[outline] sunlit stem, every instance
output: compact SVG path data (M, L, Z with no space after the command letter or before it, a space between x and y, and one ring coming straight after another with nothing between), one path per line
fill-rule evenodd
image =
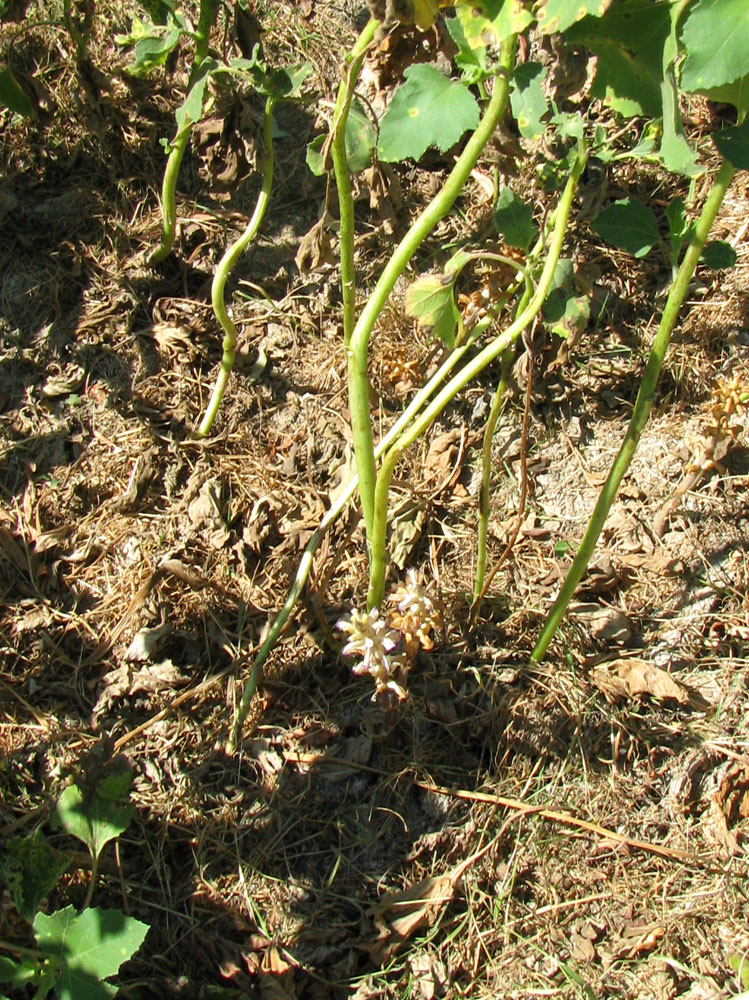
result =
M235 360L238 335L237 329L227 312L225 301L225 285L237 261L257 234L269 203L273 180L274 155L272 133L272 118L275 101L273 97L268 97L265 106L263 124L264 160L262 185L253 213L243 233L226 251L216 268L212 282L211 297L214 314L224 333L222 359L216 383L202 421L194 436L199 438L207 436L210 432L223 397Z
M254 696L261 679L265 663L281 634L295 607L308 578L315 552L326 532L345 508L357 490L359 477L355 475L346 485L311 537L304 551L285 602L270 626L264 641L254 657L250 675L243 688L242 696L227 744L227 752L232 753L236 748ZM378 459L424 406L477 339L491 323L491 317L479 323L468 340L448 356L438 370L414 398L398 420L377 445L374 453Z
M734 172L733 167L725 161L715 178L709 195L693 231L690 242L670 291L651 350L625 438L602 488L582 541L557 598L549 612L545 623L531 656L533 663L543 658L562 620L578 584L586 570L622 480L631 462L648 419L655 397L656 386L675 325L699 259Z
M510 345L502 354L500 379L494 395L484 432L482 447L482 476L479 494L479 504L477 542L477 557L474 587L474 608L482 592L485 578L490 504L491 470L492 470L491 453L494 436L501 413L515 355L514 345ZM533 291L529 275L525 272L525 291L515 311L516 318L522 312L529 300Z
M175 242L177 217L176 204L176 186L181 164L191 136L192 123L178 132L171 144L163 177L161 201L162 213L162 233L159 247L149 256L148 263L152 265L162 262L169 255ZM220 0L201 0L197 27L193 35L195 47L193 63L188 84L188 93L198 75L201 65L208 55L210 32L215 19Z
M587 160L587 151L581 143L570 177L554 214L554 221L544 266L536 288L527 305L508 328L461 368L401 434L383 458L376 482L375 507L375 529L372 538L370 556L370 577L367 603L368 609L381 606L384 595L386 571L386 546L389 485L396 465L404 450L422 435L457 393L516 341L540 311L551 287L554 272L561 253L571 206L580 176Z
M370 387L368 375L368 345L376 322L390 294L414 253L438 223L448 212L461 192L484 147L504 114L509 96L510 72L514 62L517 38L513 35L503 43L492 96L480 122L454 166L442 189L422 212L394 251L364 307L353 330L348 350L350 412L361 503L371 560L372 556L372 539L375 532L375 502L376 466L370 410Z
M355 322L354 214L354 201L349 167L345 144L345 139L347 120L356 85L366 51L380 22L371 18L345 59L347 70L341 82L330 130L331 142L330 151L335 177L339 208L339 252L343 313L344 344L348 349Z

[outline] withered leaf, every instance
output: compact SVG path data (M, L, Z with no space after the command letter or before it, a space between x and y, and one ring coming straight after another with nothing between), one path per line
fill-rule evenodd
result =
M645 695L649 695L661 701L675 701L683 706L689 702L689 694L686 688L672 677L668 672L642 659L633 658L615 660L595 668L591 672L590 677L593 682L606 696L616 700Z

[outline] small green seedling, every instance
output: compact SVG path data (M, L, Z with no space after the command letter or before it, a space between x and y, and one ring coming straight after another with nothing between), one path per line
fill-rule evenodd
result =
M135 810L129 802L131 775L126 763L115 760L112 764L114 769L88 789L76 783L69 785L60 796L53 815L53 824L85 843L91 853L92 863L92 875L86 906L90 901L98 869L98 863L102 850L107 843L120 835L128 826Z
M57 826L86 843L91 853L94 868L86 904L81 914L71 905L50 914L39 912L39 907L69 863L69 859L49 845L40 830L26 838L15 838L8 845L0 866L0 879L6 883L19 913L33 925L37 948L28 948L0 941L0 947L17 957L11 958L0 956L0 981L18 989L29 986L36 987L35 997L44 998L54 989L60 1000L106 1000L117 994L117 989L106 982L140 947L148 931L148 925L117 910L88 907L93 887L98 859L105 844L122 833L132 818L133 809L128 803L131 776L126 766L116 760L110 763L109 772L90 787L74 784L65 788L56 805L53 818Z

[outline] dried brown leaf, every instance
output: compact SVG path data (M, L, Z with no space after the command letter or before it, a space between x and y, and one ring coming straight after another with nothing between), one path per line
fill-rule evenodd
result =
M615 660L591 670L590 679L606 696L615 700L647 695L663 701L674 701L685 706L689 700L689 694L686 688L677 681L666 671L644 660L634 658Z

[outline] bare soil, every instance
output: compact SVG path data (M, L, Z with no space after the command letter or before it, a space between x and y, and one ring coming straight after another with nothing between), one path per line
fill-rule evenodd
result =
M568 246L593 303L589 327L565 350L538 334L526 447L528 496L518 537L474 624L467 624L473 582L481 434L499 372L489 371L454 403L397 472L391 501L395 541L442 606L442 633L410 674L408 702L384 709L340 656L335 623L367 589L363 529L353 509L332 528L318 553L304 599L272 655L236 756L221 749L254 652L285 597L301 552L352 465L337 269L324 259L303 274L293 259L325 204L325 181L310 175L303 156L338 81L338 61L366 11L322 0L305 7L279 0L256 5L267 55L281 64L311 58L313 101L278 109L276 184L261 235L236 268L230 287L243 345L212 439L191 440L217 371L222 349L209 301L212 269L230 239L241 231L260 184L256 168L225 197L205 170L208 152L190 152L179 179L179 244L161 269L143 263L159 238L160 139L169 135L185 74L180 60L161 80L129 81L111 38L128 27L127 4L100 3L91 63L112 77L98 92L76 72L68 38L31 3L25 23L2 27L17 75L36 73L40 116L29 122L2 115L0 218L0 838L42 830L73 862L45 905L83 905L91 874L85 853L49 823L50 809L66 780L122 753L132 765L135 820L103 856L93 901L131 913L152 927L142 948L119 973L120 996L293 998L574 997L722 1000L746 990L734 966L749 959L749 597L749 451L742 431L683 494L680 489L705 456L711 396L720 379L749 383L749 177L737 174L715 229L739 254L732 271L699 271L673 340L652 417L572 611L542 666L528 667L528 656L624 434L670 275L663 257L636 261L603 245L581 221ZM396 241L450 167L450 158L429 154L427 167L400 166L379 195L361 187L357 265L362 299ZM399 286L372 340L371 371L379 424L386 429L437 360L436 346L405 315ZM522 353L495 448L489 561L500 556L519 516L522 411L530 365ZM422 250L413 273L445 261L444 248L484 230L492 206L476 178ZM603 198L642 197L659 209L689 185L630 167L610 171ZM533 170L505 173L508 137L499 138L478 167L528 191ZM6 945L34 943L6 893L0 905L0 937ZM260 101L244 97L242 134L248 158L260 157ZM698 139L704 109L697 105L690 125ZM556 196L536 194L539 218ZM578 206L598 193L587 179Z

